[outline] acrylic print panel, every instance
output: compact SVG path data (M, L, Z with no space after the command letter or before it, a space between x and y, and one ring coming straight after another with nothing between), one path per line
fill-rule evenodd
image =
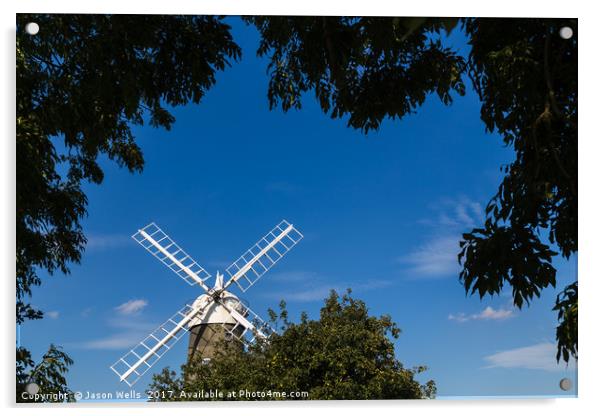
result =
M556 397L577 395L577 19L261 16L18 14L17 19L16 221L17 225L17 402L116 402L242 400L438 399L483 397Z

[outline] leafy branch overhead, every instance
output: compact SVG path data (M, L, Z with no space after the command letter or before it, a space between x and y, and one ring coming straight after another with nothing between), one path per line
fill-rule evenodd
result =
M567 260L577 251L577 23L574 19L467 19L465 29L470 40L469 74L482 102L481 116L488 130L500 133L506 145L515 149L516 159L502 169L506 175L486 210L485 230L476 229L464 236L460 258L464 266L460 276L467 291L478 291L479 295L499 293L504 279L512 289L515 304L519 307L539 294L544 287L556 285L556 271L551 262L556 253L542 237L545 232L549 240ZM569 354L577 358L577 281L562 291L570 294L563 305L559 296L555 310L574 310L574 313L560 313L557 333L558 357L568 362ZM563 39L557 34L562 26L572 26L575 35L570 39Z
M463 267L460 278L468 294L498 294L507 283L512 289L515 304L519 308L541 294L542 289L556 285L556 270L552 264L557 249L567 259L577 252L577 19L543 19L320 17L248 17L247 21L258 27L261 37L258 55L269 57L270 80L268 94L271 108L279 105L286 111L292 108L300 109L304 93L313 92L323 111L333 118L346 118L349 126L366 132L378 128L385 118L400 118L415 111L429 94L435 93L443 103L450 104L454 93L464 95L466 78L482 101L481 117L488 131L500 133L505 144L515 150L516 160L502 168L505 177L487 208L485 225L464 234L459 251L459 260ZM568 360L566 351L577 357L577 328L565 322L569 315L561 314L557 337L559 357ZM452 31L459 23L471 49L467 58L444 46L438 35ZM563 26L572 27L574 35L570 40L557 35ZM577 281L569 286L576 293L566 301L577 309Z
M97 159L102 155L133 172L141 171L144 164L143 154L130 128L146 121L152 126L169 129L175 120L167 107L200 102L207 90L216 83L215 74L240 57L241 51L232 39L229 26L223 23L221 18L209 16L47 15L18 14L17 20L16 61L17 66L16 129L16 320L19 325L29 319L40 319L44 314L29 303L33 287L42 284L38 271L69 273L70 265L80 261L86 242L80 222L86 216L88 200L81 186L86 182L101 184L104 175ZM31 364L29 351L23 347L17 349L17 374ZM23 29L29 21L36 21L42 29L39 36L30 36ZM53 372L64 373L71 358L64 354L63 365L52 365ZM64 384L53 374L37 371L53 384Z
M463 95L465 87L461 75L464 65L464 60L433 35L444 29L443 19L421 19L420 23L410 18L294 17L268 17L257 16L246 18L247 22L254 24L260 32L261 37L258 55L269 56L268 70L270 75L268 96L271 109L279 105L286 111L292 108L300 109L302 94L312 90L323 111L333 118L348 117L348 125L366 132L378 128L384 117L399 118L412 112L423 103L430 93L436 93L445 104L451 103L453 91Z
M144 163L143 154L131 130L131 126L143 124L145 117L151 126L169 129L175 120L166 107L200 102L205 93L216 82L215 74L240 57L241 51L232 39L229 26L213 16L35 15L19 14L18 18L17 51L17 322L42 316L23 300L40 281L36 270L41 267L51 274L57 270L68 274L70 262L79 262L86 241L79 221L86 215L87 198L80 186L86 181L99 184L103 181L103 172L97 160L102 154L133 173L141 171ZM36 21L43 29L43 36L30 36L22 29L28 21Z

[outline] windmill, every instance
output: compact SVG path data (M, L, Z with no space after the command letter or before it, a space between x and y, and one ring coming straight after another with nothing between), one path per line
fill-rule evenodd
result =
M188 354L189 360L197 351L205 359L210 359L219 340L225 338L235 339L247 345L259 338L267 339L272 331L267 324L235 295L227 290L234 284L244 293L276 263L302 239L303 235L284 219L226 269L229 279L224 284L224 276L218 270L213 288L205 282L212 276L153 222L136 232L132 237L138 243L191 286L199 286L205 291L192 302L188 303L110 367L118 375L120 380L132 387L186 332L190 332Z

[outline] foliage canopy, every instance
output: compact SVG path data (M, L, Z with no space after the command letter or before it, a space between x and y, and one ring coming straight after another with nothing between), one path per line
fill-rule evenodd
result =
M16 402L54 402L75 401L74 394L68 387L65 375L68 371L69 366L73 364L73 360L59 347L51 344L48 350L43 356L40 362L37 365L32 358L30 352L26 349L21 347L17 349L16 388ZM35 401L29 393L35 394L27 389L29 384L36 384L41 398Z
M232 40L228 26L216 17L204 16L49 15L18 15L17 39L17 322L42 316L23 300L25 295L31 295L31 287L41 283L35 268L42 268L51 274L57 270L68 274L70 262L79 262L86 242L79 222L86 214L87 199L81 187L85 180L99 185L104 177L97 160L103 154L134 173L141 171L144 163L142 151L135 141L130 126L143 124L145 115L151 126L169 129L175 119L165 107L199 102L205 93L215 82L215 73L240 57L240 49ZM28 21L36 21L42 29L39 36L30 36L22 29Z
M228 26L215 16L37 15L18 14L17 21L16 61L17 67L16 174L17 180L16 213L16 320L19 325L28 319L40 319L44 315L27 301L34 286L41 285L38 268L52 274L56 271L68 273L70 263L80 261L86 242L80 222L86 214L87 198L81 187L86 182L100 184L104 178L98 159L102 154L133 173L141 171L144 163L142 151L135 140L130 126L143 124L145 117L151 126L169 129L175 119L165 107L199 102L205 93L215 82L215 73L240 57L240 49L232 40ZM17 351L17 370L29 367L30 354L23 348ZM29 36L23 28L30 21L36 21L41 27L39 35Z
M577 252L577 42L576 19L467 19L465 29L470 40L469 73L482 102L481 117L489 131L497 131L516 154L516 160L503 168L504 179L486 209L487 217L484 226L463 235L459 257L463 267L460 277L468 293L499 294L505 283L511 287L515 306L520 307L539 296L543 288L556 285L556 272L551 259L558 254L542 237L547 234L549 241L557 246L562 256L567 259ZM558 347L557 360L568 361L571 355L577 358L577 280L564 289L563 302L560 294L554 310L560 310L557 334ZM569 40L559 37L559 31L564 25L574 28L575 35Z
M482 102L481 117L488 131L500 133L506 146L514 147L516 160L503 168L505 177L487 207L485 225L463 234L458 257L463 268L459 276L467 294L498 294L506 284L512 288L514 304L519 308L541 294L544 288L556 285L556 272L551 259L558 254L549 244L556 245L567 260L577 251L577 19L432 18L268 17L250 17L246 20L256 25L262 37L257 54L269 56L270 81L268 95L272 107L280 103L283 110L301 107L302 93L312 90L323 110L334 118L347 117L348 126L366 131L378 128L385 117L400 118L414 111L429 93L436 93L445 105L452 103L452 93L464 94L464 77L468 79ZM563 310L570 309L571 313L559 313L557 358L567 361L571 355L577 358L577 280L564 289L573 295L564 297ZM444 31L448 32L458 25L462 27L471 51L466 58L443 45L436 36ZM572 39L562 39L558 33L564 25L574 29Z
M431 380L423 385L415 380L415 374L427 370L422 366L407 370L396 358L392 338L399 338L400 330L389 316L374 317L369 315L365 302L352 298L349 291L341 296L332 291L321 310L319 320L309 320L306 314L301 314L300 323L289 322L285 303L281 302L279 315L270 310L271 322L280 325L280 334L271 335L269 344L260 342L245 350L224 347L220 351L228 351L213 359L208 364L196 359L182 367L181 377L167 368L154 376L150 391L174 391L173 397L159 397L155 400L190 400L183 392L209 391L216 389L223 392L235 391L266 392L307 392L309 396L300 398L319 400L331 399L352 400L375 399L408 399L433 398L436 392L435 383ZM248 400L253 398L238 395L230 400Z

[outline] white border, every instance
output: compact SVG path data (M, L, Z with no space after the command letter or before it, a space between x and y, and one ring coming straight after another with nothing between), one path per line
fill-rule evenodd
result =
M14 397L13 359L14 309L14 280L7 278L14 275L14 250L15 164L14 153L15 115L14 32L16 12L123 13L249 14L351 15L511 16L564 17L579 17L579 80L580 116L579 173L580 181L579 238L580 242L579 265L581 288L579 399L513 399L418 402L343 402L261 403L205 403L194 406L201 412L218 411L231 408L240 411L261 411L265 415L288 413L295 415L318 411L364 413L368 408L379 407L378 411L395 412L406 410L429 414L500 415L523 410L536 412L545 411L546 415L590 413L589 409L601 407L598 401L600 339L596 303L601 295L602 269L597 261L602 231L596 216L599 211L599 192L601 136L598 124L601 92L599 74L602 67L600 60L600 13L594 2L581 2L549 0L545 2L527 2L523 0L507 0L495 2L460 0L401 1L371 0L305 0L301 2L289 2L273 0L234 1L182 0L130 2L123 0L86 1L76 0L13 0L11 4L1 3L2 38L1 47L0 124L3 128L0 168L2 173L0 183L2 230L1 262L4 266L4 276L2 334L9 334L8 341L2 343L1 389L3 405L10 407ZM124 410L131 415L146 414L161 415L190 413L190 404L163 405L159 406L123 404L112 408L105 406L94 408L85 405L44 407L46 413L58 415L86 413L94 415L123 414ZM40 413L40 408L13 408L6 413L27 415Z

